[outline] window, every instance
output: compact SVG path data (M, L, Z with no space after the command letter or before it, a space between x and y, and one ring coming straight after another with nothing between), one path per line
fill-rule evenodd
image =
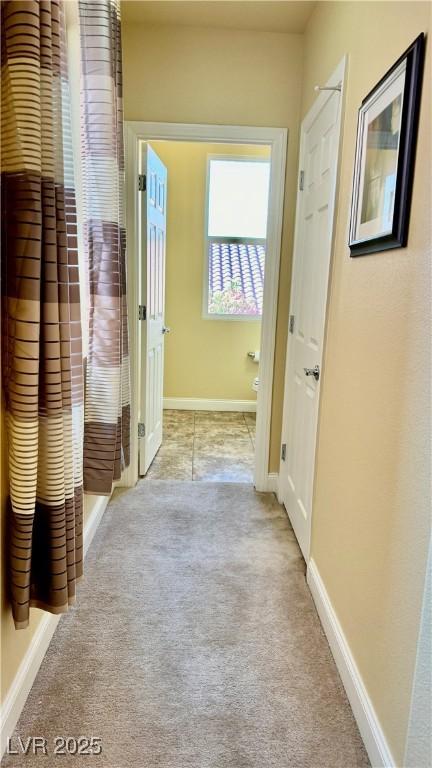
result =
M270 160L230 157L210 157L208 163L206 213L204 316L213 319L258 319L262 313L270 166Z

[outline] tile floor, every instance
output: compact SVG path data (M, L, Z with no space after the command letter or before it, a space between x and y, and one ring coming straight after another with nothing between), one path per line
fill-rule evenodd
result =
M149 480L171 479L223 482L238 482L253 483L255 424L255 413L164 410L164 419L163 442L145 478Z

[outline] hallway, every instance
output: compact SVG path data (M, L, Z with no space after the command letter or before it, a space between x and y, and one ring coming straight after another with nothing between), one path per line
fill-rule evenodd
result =
M94 736L102 739L102 756L63 756L66 765L114 768L363 768L370 765L305 581L304 563L285 513L272 494L258 494L248 484L169 481L141 481L133 491L117 491L107 509L86 560L86 579L80 584L78 605L62 618L20 718L13 740L39 734L47 739L48 755L41 760L31 755L5 757L3 766L58 765L53 748L55 736Z

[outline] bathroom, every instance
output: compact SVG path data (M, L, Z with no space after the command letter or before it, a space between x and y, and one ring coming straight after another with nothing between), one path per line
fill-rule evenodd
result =
M166 237L164 327L163 424L162 443L144 476L149 479L169 478L253 483L257 397L259 382L259 366L271 149L269 145L150 140L149 145L166 170Z

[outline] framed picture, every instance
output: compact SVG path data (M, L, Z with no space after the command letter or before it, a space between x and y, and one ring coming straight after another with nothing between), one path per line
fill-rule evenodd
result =
M349 240L349 245L352 257L405 246L407 242L410 204L414 169L415 150L419 113L425 37L421 34L364 99L359 110Z

